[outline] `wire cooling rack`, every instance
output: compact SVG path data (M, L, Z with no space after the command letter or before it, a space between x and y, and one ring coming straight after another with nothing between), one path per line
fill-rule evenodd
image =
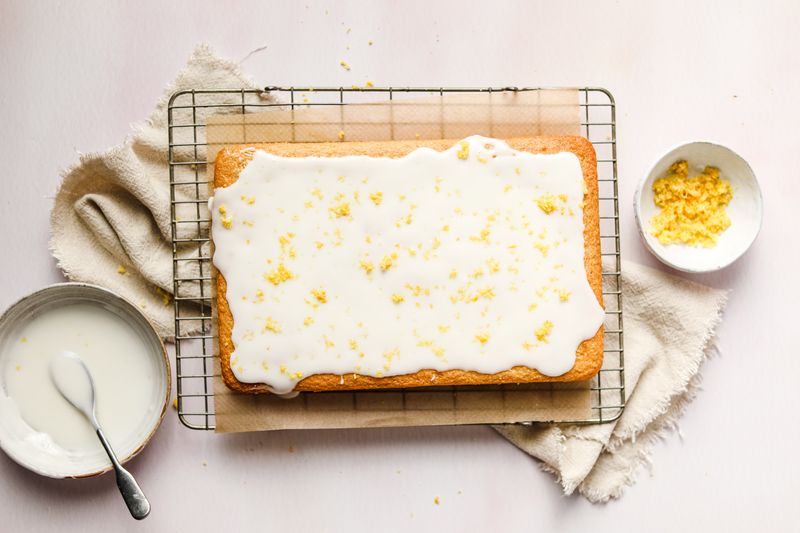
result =
M250 113L275 109L292 110L296 107L337 106L378 101L409 95L429 96L453 94L544 91L549 88L418 88L268 87L263 90L195 90L177 92L168 102L169 165L171 199L177 389L179 418L184 425L192 429L213 430L215 426L214 401L214 383L217 359L213 326L212 304L214 291L212 275L210 235L210 214L207 207L209 180L206 167L206 118L215 114ZM621 271L617 171L615 105L612 94L604 88L579 88L581 134L592 143L597 153L600 209L601 253L603 257L603 296L606 309L604 359L602 368L590 384L592 416L584 420L553 421L586 424L602 423L616 420L621 415L625 402L623 326L620 278ZM319 102L300 101L300 96L311 93L327 96Z

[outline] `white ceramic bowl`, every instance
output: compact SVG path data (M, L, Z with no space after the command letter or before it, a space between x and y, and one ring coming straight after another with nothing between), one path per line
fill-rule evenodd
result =
M80 283L62 283L49 286L19 300L0 317L0 376L4 375L9 356L9 343L17 340L19 328L36 315L59 306L77 303L96 305L123 318L143 340L146 347L142 356L147 358L155 378L150 385L149 402L140 420L133 422L125 437L115 444L115 452L123 464L140 452L154 434L163 419L170 398L171 378L169 362L162 342L150 323L132 303L102 287ZM21 417L15 403L7 395L5 382L0 382L0 446L12 460L34 472L52 478L79 478L99 475L111 469L111 463L100 447L91 451L71 451L66 454L46 435L33 431Z
M715 271L728 266L744 254L754 241L760 231L763 209L761 192L754 173L746 161L730 149L715 143L703 141L695 141L678 145L670 149L656 161L643 177L634 195L634 210L639 232L647 248L663 263L682 271L695 273ZM650 220L661 210L654 204L653 182L666 175L668 168L679 159L688 161L690 176L698 174L708 165L719 168L721 177L730 181L734 195L726 209L732 224L718 237L717 245L713 248L697 247L680 244L663 245L650 232Z

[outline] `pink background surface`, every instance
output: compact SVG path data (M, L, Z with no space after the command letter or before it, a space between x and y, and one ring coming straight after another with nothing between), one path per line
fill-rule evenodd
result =
M474 86L486 85L607 86L618 103L618 145L623 253L626 258L659 267L639 242L632 211L632 195L642 173L664 149L686 139L709 139L732 147L749 161L760 180L766 204L763 231L748 255L723 272L690 278L733 291L719 335L723 355L707 363L703 390L680 424L684 439L674 436L654 449L652 477L645 471L619 502L595 507L579 497L564 498L550 476L540 472L537 463L485 427L267 433L223 436L184 429L172 409L151 445L129 465L153 503L153 515L139 525L127 516L111 476L81 481L57 481L36 477L0 454L0 529L5 531L60 530L216 531L251 526L269 530L485 530L503 523L503 530L630 531L791 529L800 521L797 411L800 364L792 331L796 328L800 253L795 202L800 195L797 153L800 112L795 93L800 84L798 4L789 2L668 2L657 6L635 1L522 3L480 2L243 2L227 8L216 2L0 2L0 144L4 158L0 201L1 307L42 286L62 279L47 250L49 210L60 172L76 162L79 152L99 151L123 141L131 122L143 120L198 41L207 41L222 55L239 61L255 48L267 46L242 64L259 84L350 84ZM339 67L339 59L350 61L350 73Z

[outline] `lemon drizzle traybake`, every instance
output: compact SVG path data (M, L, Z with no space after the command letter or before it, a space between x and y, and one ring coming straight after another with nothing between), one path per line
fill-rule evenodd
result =
M475 136L461 141L279 144L225 148L217 157L213 206L214 263L218 268L218 306L221 365L225 383L235 390L286 394L296 390L324 390L589 379L602 363L599 239L594 148L581 137L537 137L502 141Z

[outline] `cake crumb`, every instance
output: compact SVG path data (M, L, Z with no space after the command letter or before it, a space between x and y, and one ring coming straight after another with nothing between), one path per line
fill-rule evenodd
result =
M383 197L383 193L380 191L376 191L378 192L371 193L370 196L371 201L377 206L381 204L382 202Z
M15 368L16 371L18 372L22 370L22 366L20 365L16 365Z
M303 322L303 323L305 326L309 326L315 322L311 316L306 316Z
M351 66L348 62L344 60L340 60L340 65L344 70L349 71L351 70Z
M434 500L435 505L440 505L440 497L435 495Z
M365 84L365 87L368 88L373 88L374 86L374 82L371 80L367 80Z
M173 399L172 405L175 410L178 410L178 401L177 397Z
M127 272L126 267L121 264L119 264L117 268L117 272L122 275L126 274Z
M22 343L26 343L28 342L28 338L23 336L22 338L21 336L20 342Z
M397 304L401 303L405 301L405 297L401 294L397 293L393 293L391 297L393 303Z
M344 141L345 137L345 132L342 130L340 130L337 135L338 140L340 141Z
M166 307L172 302L172 294L160 287L155 288L157 294L161 297L162 301L162 305Z
M372 46L374 43L374 41L372 40L368 40L368 46Z

